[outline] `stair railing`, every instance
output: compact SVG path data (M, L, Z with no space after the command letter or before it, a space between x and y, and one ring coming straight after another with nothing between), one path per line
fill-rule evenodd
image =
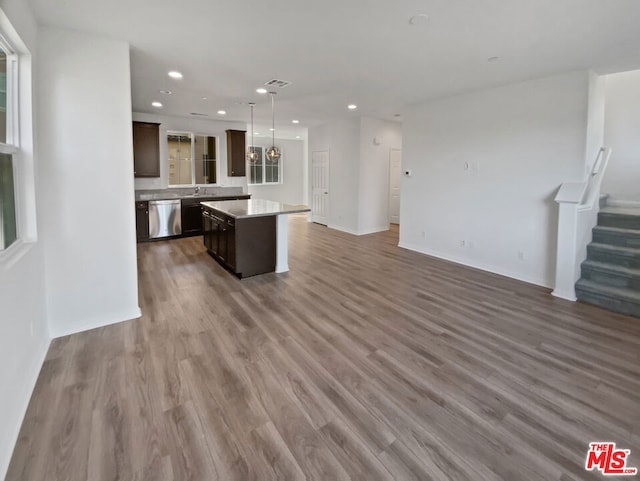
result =
M597 202L599 202L601 184L608 165L612 150L611 148L602 146L599 150L586 181L585 188L579 207L580 211L590 210L594 208Z
M592 230L597 222L601 184L612 152L611 148L603 146L599 150L590 170L583 182L570 182L562 184L554 200L559 204L556 262L555 287L552 295L574 301L576 301L575 284L580 277L580 265L586 258L588 244L591 240Z

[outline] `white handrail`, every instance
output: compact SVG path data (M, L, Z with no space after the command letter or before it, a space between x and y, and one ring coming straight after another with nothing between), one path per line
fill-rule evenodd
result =
M599 150L585 183L585 187L578 210L580 211L591 210L593 209L599 200L601 183L605 174L612 151L610 147L603 146Z

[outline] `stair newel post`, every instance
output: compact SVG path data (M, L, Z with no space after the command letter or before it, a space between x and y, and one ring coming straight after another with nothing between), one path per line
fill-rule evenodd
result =
M555 283L552 295L572 301L576 301L575 284L579 278L579 268L578 251L579 207L586 185L582 182L579 183L563 183L555 199L559 206L558 219Z

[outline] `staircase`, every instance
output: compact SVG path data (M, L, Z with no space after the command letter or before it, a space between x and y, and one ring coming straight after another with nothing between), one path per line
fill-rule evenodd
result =
M581 278L576 284L576 295L579 300L600 306L609 310L638 317L640 317L640 208L627 208L605 207L598 213L598 223L593 229L593 239L587 248L587 259L581 264Z

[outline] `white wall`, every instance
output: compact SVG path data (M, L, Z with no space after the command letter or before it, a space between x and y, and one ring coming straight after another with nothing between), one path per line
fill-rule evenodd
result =
M605 94L606 103L605 122L605 144L612 148L612 154L607 172L603 181L602 192L610 195L612 201L623 201L640 202L640 70L636 70L607 76Z
M243 187L243 192L246 192L246 177L228 177L227 170L227 153L226 130L246 130L246 123L240 122L229 122L197 118L193 118L141 113L133 113L132 119L138 121L160 123L160 178L135 178L135 189L163 189L168 187L168 155L166 139L167 131L181 131L218 136L218 172L219 176L218 185L224 187Z
M304 185L306 181L304 175L304 144L302 140L276 139L276 145L282 150L283 183L272 185L248 185L248 192L254 197L292 204L303 204L307 201L304 196ZM270 138L254 137L254 145L267 148L271 147L272 142Z
M359 177L360 141L360 118L355 118L309 128L309 162L312 162L312 155L314 151L329 151L330 159L330 168L328 218L328 227L356 234L358 233L358 199Z
M534 80L421 104L405 112L403 127L403 169L413 169L412 178L403 177L401 210L400 245L422 252L549 287L553 285L557 227L557 208L553 199L561 183L583 179L586 155L590 73L585 71Z
M41 188L41 230L45 243L47 307L51 332L55 337L137 317L141 314L138 306L132 146L129 47L127 43L86 34L56 29L42 28L39 33L38 87L39 91L37 152L40 160Z
M330 175L328 221L328 227L359 235L385 230L389 229L389 157L391 148L399 149L402 145L401 124L367 117L360 117L309 128L309 151L308 158L311 163L313 151L329 150L330 156Z
M589 79L588 104L587 127L586 152L585 159L585 176L590 172L601 148L604 144L605 108L606 76L599 76L593 72L589 72Z
M358 233L363 234L387 230L389 226L389 199L390 153L391 149L402 149L402 132L400 123L365 117L361 117L360 122L360 151L359 200Z
M28 235L31 239L22 256L9 266L0 262L0 387L0 476L0 480L4 478L26 409L50 340L46 317L43 242L36 239L35 218L35 208L29 208ZM4 15L0 15L0 25L3 31L14 44L10 30L14 29L24 45L15 45L22 54L25 47L30 52L32 63L37 60L37 26L26 2L19 0L1 0L0 7ZM21 160L29 164L28 171L22 173L32 179L28 184L30 192L22 192L23 208L25 199L31 204L34 198L32 194L33 171L32 164L34 160L31 128L33 121L31 105L33 88L22 88L20 102L23 108L21 120L21 144L27 156ZM20 72L23 87L30 85L30 69Z

